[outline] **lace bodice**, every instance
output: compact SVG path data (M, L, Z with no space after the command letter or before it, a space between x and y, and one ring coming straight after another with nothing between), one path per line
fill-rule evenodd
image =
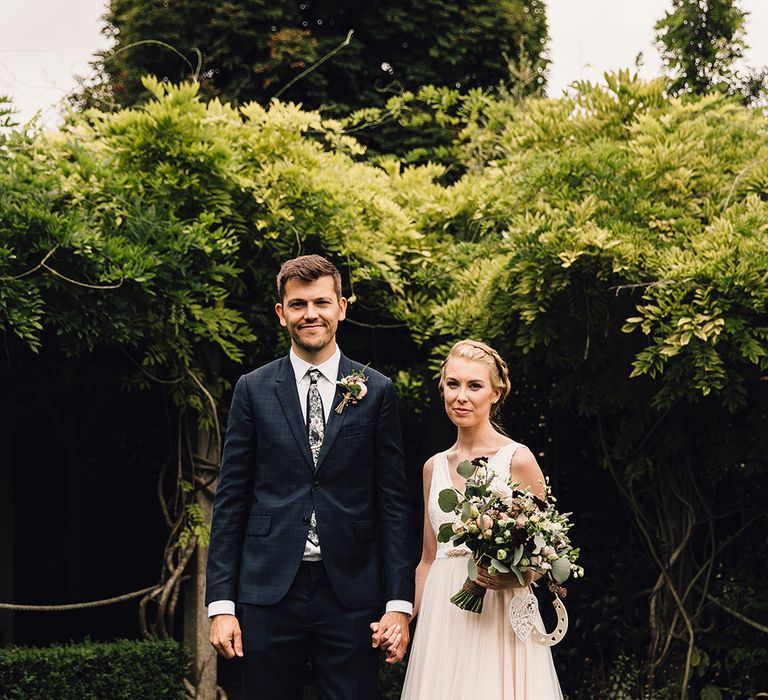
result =
M428 515L432 529L436 537L441 524L453 521L453 513L446 513L441 510L438 501L440 491L453 486L450 477L446 452L440 452L433 457L433 464L432 477L428 499ZM508 479L510 462L517 449L524 446L514 441L503 447L490 458L488 464L501 478ZM459 552L463 551L468 552L466 546L455 547L450 543L437 542L436 559L444 558L449 551Z

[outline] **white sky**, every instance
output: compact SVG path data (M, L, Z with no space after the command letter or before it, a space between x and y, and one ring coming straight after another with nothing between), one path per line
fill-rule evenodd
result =
M88 73L90 60L96 50L107 48L108 42L100 33L107 0L0 0L0 94L11 96L18 111L17 120L24 122L40 111L43 124L54 125L58 122L58 101L75 86L73 75ZM549 54L551 62L548 94L556 97L574 80L584 79L600 81L603 71L634 67L636 55L641 51L645 60L640 75L649 78L660 74L660 59L653 45L653 25L671 6L671 0L547 0L550 35ZM747 41L752 48L747 57L748 66L768 65L768 2L764 0L741 0L740 6L751 13L748 18Z

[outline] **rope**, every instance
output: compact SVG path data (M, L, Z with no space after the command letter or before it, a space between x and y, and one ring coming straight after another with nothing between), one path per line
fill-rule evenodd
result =
M105 599L80 603L57 605L27 605L7 603L0 603L0 609L23 611L49 611L53 612L84 609L104 606L132 599L159 588L155 585L144 589L112 598Z

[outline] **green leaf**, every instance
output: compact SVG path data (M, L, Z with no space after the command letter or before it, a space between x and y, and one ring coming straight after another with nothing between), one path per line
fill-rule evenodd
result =
M458 474L466 479L471 477L474 473L476 471L476 467L468 460L464 460L457 465L457 470Z
M512 565L517 565L521 559L524 549L524 545L520 545L515 549L512 561Z
M473 557L469 557L468 562L468 576L472 581L476 581L478 576L478 570L477 565Z
M461 511L460 518L465 522L471 518L471 510L472 506L469 501L465 500L461 506Z
M438 541L444 543L449 541L453 535L452 524L450 523L442 523L439 528L437 538Z
M517 566L514 565L510 566L510 571L515 574L521 586L525 586L525 581L521 570Z
M454 488L440 490L438 498L438 503L442 511L448 513L453 512L458 504L458 496Z
M491 562L495 569L502 573L509 573L511 569L507 565L492 557Z
M563 583L570 575L571 571L570 562L567 557L563 556L556 560L552 564L552 574L557 583Z
M694 668L699 665L701 658L700 652L697 647L693 647L691 655L691 664Z
M702 690L700 696L700 700L722 700L723 696L720 690L717 686L709 685Z

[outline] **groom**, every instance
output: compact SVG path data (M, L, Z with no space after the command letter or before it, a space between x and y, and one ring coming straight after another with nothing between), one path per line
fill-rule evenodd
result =
M376 697L377 653L371 644L371 626L375 645L401 633L403 641L387 660L400 660L408 641L408 623L413 601L413 576L409 553L411 532L408 496L395 391L390 379L345 357L336 346L337 324L345 318L347 300L342 296L339 270L320 255L306 255L285 262L277 277L279 301L274 310L291 338L290 354L240 377L234 390L215 501L208 558L206 602L211 620L210 641L223 657L244 656L244 699L301 699L307 661L311 662L319 697L328 700L369 700ZM364 373L365 386L356 400L339 407L347 392L336 384L356 371Z

